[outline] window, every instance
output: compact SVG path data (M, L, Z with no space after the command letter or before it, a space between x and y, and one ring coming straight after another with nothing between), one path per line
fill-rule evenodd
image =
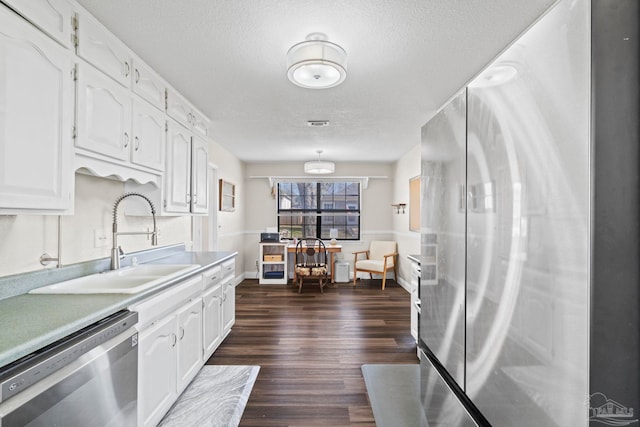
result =
M287 234L290 238L315 237L326 239L330 239L330 229L338 229L338 240L360 240L360 184L356 182L280 182L278 186L278 231Z

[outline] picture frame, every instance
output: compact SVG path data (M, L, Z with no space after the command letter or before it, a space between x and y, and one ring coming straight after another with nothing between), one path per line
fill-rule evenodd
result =
M235 201L236 193L235 184L225 180L219 179L219 211L231 212L235 211Z

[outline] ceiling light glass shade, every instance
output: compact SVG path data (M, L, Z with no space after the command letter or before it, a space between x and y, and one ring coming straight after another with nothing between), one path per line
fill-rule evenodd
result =
M317 161L304 162L304 169L305 173L314 174L329 174L335 172L335 165L333 162Z
M306 88L318 89L329 88L338 85L346 79L346 53L343 48L336 44L326 41L326 35L319 33L313 33L307 36L306 40L291 47L287 53L288 78L296 85Z

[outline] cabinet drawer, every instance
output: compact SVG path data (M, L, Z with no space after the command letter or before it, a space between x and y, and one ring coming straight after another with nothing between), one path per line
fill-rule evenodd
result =
M226 278L230 276L235 276L235 259L231 259L222 263L223 277Z
M223 276L222 271L222 266L215 266L210 269L205 271L202 275L203 279L203 286L205 290L209 289L213 287L221 282Z
M150 324L167 313L175 310L191 298L202 291L202 280L201 275L187 280L159 294L129 307L130 310L138 312L138 330L142 330Z

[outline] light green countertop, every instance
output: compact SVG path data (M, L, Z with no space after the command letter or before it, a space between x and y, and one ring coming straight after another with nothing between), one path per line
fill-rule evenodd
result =
M187 278L234 257L238 253L222 252L180 252L151 262L164 264L179 263L200 264L199 268L190 272L183 276L161 284L154 288L137 294L97 294L75 295L20 294L0 300L0 368L11 363L129 306L134 303L166 289Z

